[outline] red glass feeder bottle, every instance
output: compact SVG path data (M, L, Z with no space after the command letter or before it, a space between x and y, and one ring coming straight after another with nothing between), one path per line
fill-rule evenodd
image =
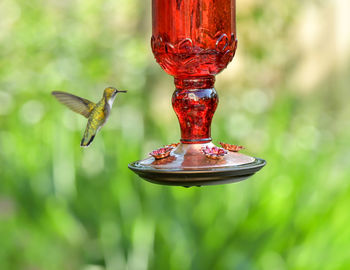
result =
M152 51L156 60L165 72L174 77L176 88L172 98L172 104L179 121L181 132L180 144L173 148L169 154L161 160L154 156L129 164L129 168L148 181L160 184L190 186L197 186L240 181L246 179L262 168L266 162L261 159L247 156L240 153L228 151L216 158L217 147L212 143L210 128L213 116L218 104L218 96L214 86L216 74L223 70L234 57L237 46L235 0L152 0L153 25L151 43ZM210 156L206 153L215 153Z

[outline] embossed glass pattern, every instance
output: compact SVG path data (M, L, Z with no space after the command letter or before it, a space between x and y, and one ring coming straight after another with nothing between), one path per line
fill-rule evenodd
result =
M179 120L181 131L181 143L202 143L211 141L210 128L212 118L218 103L218 97L214 87L215 75L224 69L233 58L237 46L235 22L235 0L153 0L152 4L153 20L153 34L151 40L152 50L156 60L167 73L175 77L176 90L173 95L172 103Z
M153 0L152 10L153 14L153 33L151 41L152 50L157 61L164 70L169 74L176 77L201 76L215 75L225 68L234 56L237 44L236 36L235 17L235 0Z

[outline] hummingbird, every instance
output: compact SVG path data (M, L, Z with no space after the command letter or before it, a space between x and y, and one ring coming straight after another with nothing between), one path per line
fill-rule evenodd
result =
M112 106L117 94L121 92L125 93L128 91L122 91L117 89L113 87L108 87L104 89L104 90L102 99L99 102L95 103L83 98L73 95L69 93L58 91L53 91L52 95L56 97L58 101L67 106L71 110L80 114L88 118L88 122L81 142L81 147L88 147L94 139L96 134L103 126L106 122L109 116Z

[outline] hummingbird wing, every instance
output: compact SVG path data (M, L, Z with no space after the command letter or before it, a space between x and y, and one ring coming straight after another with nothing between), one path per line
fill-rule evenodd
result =
M58 91L53 91L52 94L56 97L58 101L65 105L70 109L88 118L95 107L96 105L95 103L83 98L64 92Z

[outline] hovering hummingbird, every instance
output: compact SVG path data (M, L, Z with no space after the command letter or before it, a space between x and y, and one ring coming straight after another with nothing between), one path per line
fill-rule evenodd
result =
M52 93L58 100L60 102L65 105L70 109L88 118L88 122L85 130L84 135L81 141L81 146L86 147L90 145L94 138L96 134L102 127L106 122L108 118L114 101L117 93L121 92L125 93L128 91L120 91L113 87L109 87L104 90L102 99L97 103L92 102L88 100L65 92L57 91L53 91Z

